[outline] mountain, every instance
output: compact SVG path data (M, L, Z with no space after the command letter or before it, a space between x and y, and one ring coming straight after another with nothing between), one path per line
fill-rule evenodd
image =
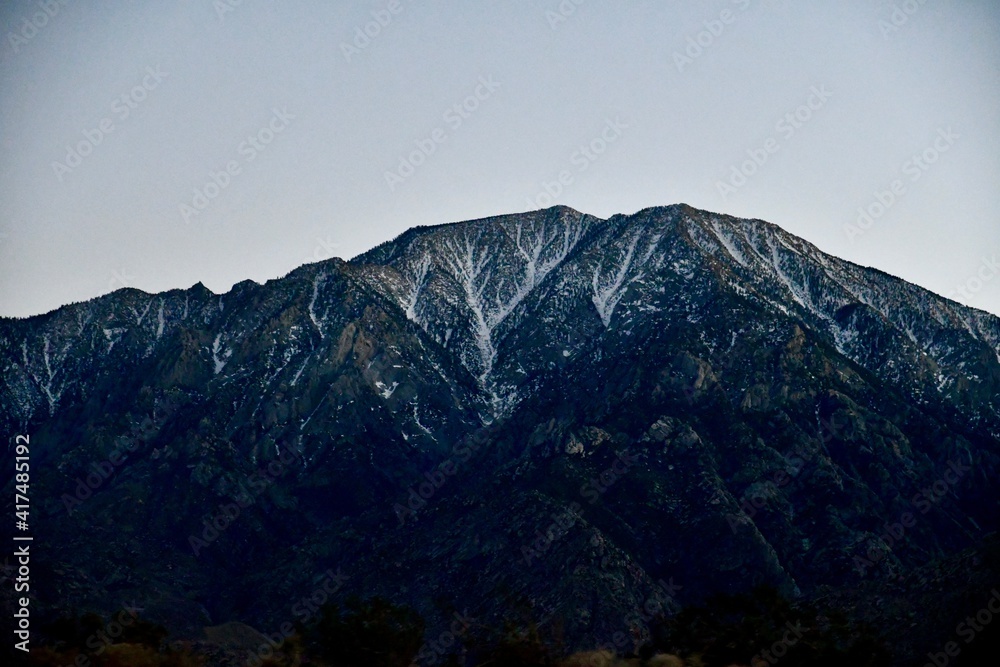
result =
M766 584L791 599L823 600L880 629L900 656L942 646L971 606L988 599L992 562L980 550L1000 521L1000 320L883 273L838 259L764 221L732 218L677 205L600 219L564 207L411 230L356 258L313 263L263 285L247 281L218 296L201 285L152 295L131 288L25 320L0 319L0 425L4 433L30 433L36 560L34 602L42 615L113 611L131 603L181 636L202 636L204 627L240 620L266 633L314 614L317 599L381 596L418 610L435 637L456 611L498 626L515 608L543 627L558 627L569 648L591 648L623 633L650 634L649 604L661 610L702 604L715 593L740 593ZM5 470L5 498L13 497L13 476Z

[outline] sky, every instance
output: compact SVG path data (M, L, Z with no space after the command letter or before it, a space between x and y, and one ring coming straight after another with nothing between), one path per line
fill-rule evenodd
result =
M245 278L263 282L309 262L358 254L411 228L563 204L600 217L676 203L775 223L834 255L893 274L971 306L1000 314L1000 4L994 0L699 0L356 1L175 0L161 1L4 0L0 15L0 315L24 317L129 286L155 292L202 283L219 293Z

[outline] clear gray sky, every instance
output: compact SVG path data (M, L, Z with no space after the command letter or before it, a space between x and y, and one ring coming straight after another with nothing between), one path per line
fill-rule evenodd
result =
M1000 4L994 0L705 0L342 1L188 0L132 2L93 0L5 0L0 11L0 202L0 315L27 316L127 285L154 292L201 282L218 292L245 278L261 281L330 256L351 257L409 228L562 204L600 216L675 203L772 221L832 253L894 274L965 303L1000 314Z

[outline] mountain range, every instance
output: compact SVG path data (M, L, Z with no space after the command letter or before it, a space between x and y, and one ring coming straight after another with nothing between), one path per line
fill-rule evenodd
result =
M263 285L246 280L220 295L201 285L152 295L130 288L29 319L0 319L0 431L31 434L36 577L31 599L42 616L137 607L179 636L204 638L206 629L237 620L266 633L315 613L314 599L379 596L418 610L434 637L458 614L497 626L516 612L542 628L556 628L568 648L585 649L650 631L647 609L676 610L766 585L791 600L821 602L879 630L902 660L940 649L962 619L989 598L997 565L986 548L1000 521L1000 320L879 271L838 259L770 223L710 213L681 204L602 219L562 207L411 230L349 261L334 259L306 265ZM5 471L5 498L13 497L13 474Z

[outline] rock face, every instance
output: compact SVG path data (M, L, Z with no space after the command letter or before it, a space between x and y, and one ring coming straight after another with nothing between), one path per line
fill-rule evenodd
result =
M201 286L152 295L129 289L25 320L0 320L0 428L31 436L35 540L47 547L37 556L36 605L52 614L117 609L129 602L182 635L227 622L245 622L266 633L311 615L318 599L360 593L412 605L436 628L456 610L491 623L520 608L542 624L558 621L570 647L592 648L619 632L642 631L644 605L656 598L669 608L768 583L789 596L814 597L857 588L876 595L909 580L908 574L977 544L1000 524L1000 320L874 270L837 259L766 222L731 218L676 205L603 220L564 207L410 231L348 262L336 259L309 265L263 285L245 282L218 296ZM915 600L923 593L915 582L902 595Z

